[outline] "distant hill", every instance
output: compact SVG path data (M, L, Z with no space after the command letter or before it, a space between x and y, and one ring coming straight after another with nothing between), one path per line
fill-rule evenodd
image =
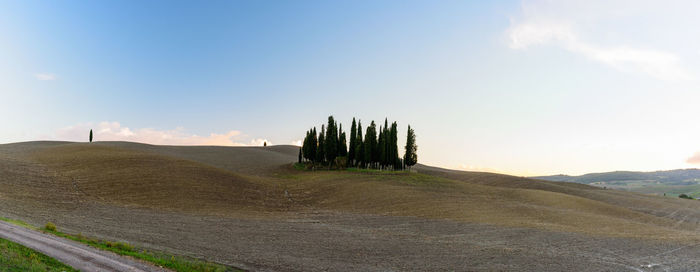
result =
M675 170L660 171L648 172L620 171L597 173L591 173L578 176L561 175L543 176L532 177L532 178L541 180L556 181L571 182L584 184L601 183L614 183L639 181L652 182L668 185L686 185L697 184L700 180L700 169L679 169Z

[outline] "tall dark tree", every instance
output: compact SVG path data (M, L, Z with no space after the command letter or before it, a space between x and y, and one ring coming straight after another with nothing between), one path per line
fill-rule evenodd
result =
M310 155L309 159L313 162L315 162L317 158L318 148L318 140L316 128L315 127L309 132L311 133L310 138Z
M384 138L384 142L382 146L380 147L383 151L381 152L384 152L384 158L382 158L382 163L384 167L388 167L391 163L390 164L391 159L390 154L390 137L389 133L390 133L388 122L388 118L385 118L385 121L382 132Z
M299 150L298 159L298 163L302 163L302 147L300 147Z
M310 133L311 132L307 131L305 136L303 140L301 149L303 158L308 159L309 157L309 143Z
M378 143L378 161L381 168L383 168L386 166L387 158L386 146L387 146L385 129L384 128L380 126L379 132Z
M350 165L354 165L355 161L356 138L357 136L357 126L355 118L353 116L353 118L350 131L349 148L348 153L348 161Z
M393 122L389 133L389 152L390 162L394 169L398 171L401 167L400 159L398 153L397 130L398 130L396 122Z
M89 135L89 142L91 143L93 140L93 132L91 128Z
M416 139L414 131L410 126L408 126L407 139L405 149L404 161L405 165L409 167L409 168L417 163L417 150Z
M372 139L371 150L372 148L372 157L373 167L377 169L379 162L379 151L378 136L376 124L375 126L373 122L371 123L372 127L372 133L373 137L371 137Z
M370 167L374 167L378 159L377 137L376 126L373 120L366 130L363 147L364 145L364 163Z
M339 135L338 140L338 156L347 157L348 155L346 133L342 131L342 124L339 124L339 127L338 131Z
M330 165L334 162L335 158L338 154L338 134L337 125L333 117L334 116L328 116L328 123L326 128L326 132L324 140L325 146L324 148L325 156Z
M358 121L356 140L355 149L355 155L356 165L359 166L363 167L365 166L364 161L364 150L363 135L361 121Z
M318 146L316 154L316 161L320 163L323 163L325 159L326 155L325 150L325 137L324 133L325 127L322 125L321 131L318 138Z
M304 139L302 148L303 150L303 157L307 160L312 162L316 161L317 140L316 131L315 127L307 131L305 139Z

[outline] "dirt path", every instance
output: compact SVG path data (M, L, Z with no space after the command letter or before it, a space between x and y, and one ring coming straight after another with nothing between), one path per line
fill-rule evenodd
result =
M165 270L139 263L111 253L105 252L95 249L70 241L21 227L15 226L5 222L0 221L0 237L7 239L38 251L56 259L76 269L84 271L165 271Z

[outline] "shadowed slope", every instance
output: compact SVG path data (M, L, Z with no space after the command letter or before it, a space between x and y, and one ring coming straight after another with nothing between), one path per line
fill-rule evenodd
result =
M204 164L234 172L249 175L268 175L293 162L297 161L299 148L298 146L285 145L262 147L235 147L213 146L160 146L126 142L100 142L97 144L108 146L123 148L127 148L142 151L148 151L167 156L199 162Z
M70 181L74 189L83 196L100 202L131 206L210 213L224 213L281 208L282 202L274 198L281 195L273 187L261 182L254 182L240 175L228 171L192 161L160 155L150 152L99 144L66 144L39 149L30 156L38 162L57 172L59 176Z

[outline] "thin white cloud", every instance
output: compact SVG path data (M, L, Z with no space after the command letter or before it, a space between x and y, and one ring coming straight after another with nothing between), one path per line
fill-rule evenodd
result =
M610 6L608 6L607 14L596 14L599 10L587 9L576 9L580 3L573 1L524 1L520 19L512 19L510 27L507 31L510 49L525 49L530 47L548 45L561 47L570 52L582 55L589 59L608 65L618 70L631 73L645 74L661 80L689 80L695 77L681 64L681 58L676 54L667 50L655 50L643 45L631 45L623 40L612 39L614 44L603 46L594 41L584 40L576 27L580 25L587 25L589 39L594 39L600 36L613 36L616 25L605 22L602 18L622 15L609 11ZM593 6L600 6L601 10L605 10L606 4L599 5L593 2L587 3ZM574 13L582 13L589 16L582 20L580 15ZM619 7L613 3L612 7ZM596 19L602 23L594 22Z
M686 160L687 163L692 164L700 165L700 151L698 152L697 152L692 156Z
M38 73L33 76L38 80L45 81L57 80L57 76L55 74L47 73Z
M177 128L173 130L160 130L149 128L130 129L132 128L122 126L119 122L101 122L97 124L87 123L67 127L57 130L55 134L57 140L78 141L87 141L90 129L93 129L94 141L127 141L161 145L205 145L228 146L262 146L264 142L271 146L271 142L266 139L253 139L246 141L247 136L243 135L240 131L232 130L222 134L212 133L207 136L201 136L186 133L183 128Z

